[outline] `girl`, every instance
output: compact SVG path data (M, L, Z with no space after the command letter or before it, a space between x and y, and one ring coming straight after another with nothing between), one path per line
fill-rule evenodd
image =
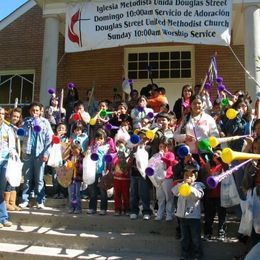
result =
M57 123L62 122L64 122L66 114L66 110L63 108L60 109L59 105L59 101L58 96L57 98L55 94L50 98L49 107L47 107L45 111L45 115L48 120L50 123L53 130L55 130Z
M216 212L218 216L218 235L220 240L224 240L226 233L226 208L222 207L221 208L220 192L221 186L220 182L217 187L213 189L209 187L205 195L204 203L205 211L205 216L204 235L205 239L210 240L213 233L213 224ZM214 153L211 162L207 163L205 167L206 177L218 175L224 171L228 169L228 165L222 162L221 157L221 151L218 150Z
M82 180L83 170L83 166L82 166L84 155L83 157L81 145L73 142L71 145L71 155L69 159L72 163L73 170L73 174L72 181L68 188L69 200L69 213L79 214L82 213L82 206L81 202L80 191Z
M51 173L52 174L53 192L54 195L53 196L54 199L62 199L66 197L67 195L66 189L60 185L57 179L57 175L56 170L55 168L47 165L48 169ZM67 128L65 124L63 123L59 123L56 128L56 136L58 136L60 140L61 147L63 158L64 156L64 152L68 144L69 140L66 134L67 134Z
M116 146L117 156L114 161L113 171L114 173L114 191L115 211L115 215L118 216L122 213L128 214L129 212L130 205L129 204L129 198L130 180L130 176L127 162L127 158L129 154L129 151L126 146L126 141L122 139L118 139L116 143Z
M133 109L131 111L131 115L133 122L133 130L142 128L141 127L141 123L142 119L148 115L148 113L154 113L153 109L149 108L147 108L147 98L144 96L140 96L138 99L138 101L137 106Z
M166 172L165 178L161 180L161 183L159 187L156 187L156 195L158 202L158 206L159 206L155 220L161 220L163 219L165 214L165 209L166 211L166 221L170 221L173 219L174 209L174 197L171 191L173 174L172 168L176 163L175 156L173 152L171 152L171 151L173 144L171 139L167 139L166 137L162 137L160 141L159 148L159 153L161 156L161 160L164 165Z
M106 165L104 159L104 155L108 153L114 153L115 151L114 143L112 138L108 137L107 136L106 131L101 128L100 128L96 131L95 136L95 138L88 148L88 153L96 154L98 158L97 162L96 175L95 182L92 184L88 186L89 192L90 201L89 202L89 208L87 211L88 214L95 214L97 209L97 198L98 192L100 192L101 200L101 204L100 215L106 215L107 209L107 192L106 190L99 187L98 186L98 182L99 184L101 178L106 172Z

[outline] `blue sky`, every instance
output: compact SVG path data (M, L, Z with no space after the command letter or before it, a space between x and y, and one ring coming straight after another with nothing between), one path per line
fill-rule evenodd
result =
M1 20L7 16L15 10L20 6L29 0L0 0L0 20Z

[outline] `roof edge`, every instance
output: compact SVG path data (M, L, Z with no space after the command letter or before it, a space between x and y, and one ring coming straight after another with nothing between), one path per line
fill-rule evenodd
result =
M0 22L0 31L7 27L10 24L20 17L25 13L30 10L30 9L36 5L36 2L33 0L29 0L21 6L15 10L2 20Z

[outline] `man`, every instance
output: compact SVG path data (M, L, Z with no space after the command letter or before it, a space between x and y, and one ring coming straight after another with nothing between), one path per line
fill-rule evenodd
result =
M23 190L22 195L22 202L20 205L20 207L24 208L28 206L29 202L29 198L30 192L34 190L37 196L37 208L41 209L44 208L44 200L45 196L44 187L44 181L43 181L45 165L48 159L50 145L52 140L53 132L49 121L41 116L41 110L43 106L39 103L35 102L30 105L30 117L24 119L22 126L26 134L22 138L22 160L24 164L22 169L24 178Z
M4 123L5 113L5 109L0 107L0 228L6 227L10 227L12 224L8 219L8 214L4 198L4 194L6 186L6 169L8 161L9 156L12 156L15 151L15 138L14 133L10 127Z

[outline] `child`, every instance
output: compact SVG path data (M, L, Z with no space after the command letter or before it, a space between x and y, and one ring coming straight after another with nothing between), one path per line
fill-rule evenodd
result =
M81 124L83 127L82 132L88 132L88 125L90 120L90 116L89 113L84 110L84 105L82 101L77 101L74 106L74 113L70 116L69 121L68 121L71 126L71 135L73 132L73 128L75 124L81 123Z
M107 137L106 131L101 128L100 128L96 131L95 136L95 138L89 147L89 151L87 152L96 153L98 156L96 174L95 182L92 184L88 186L90 200L89 203L89 209L87 210L87 214L95 214L97 209L97 198L98 192L100 192L101 200L101 206L100 215L106 215L107 211L107 192L105 189L98 187L98 183L99 183L101 178L106 172L106 165L104 159L104 155L108 153L114 153L115 151L113 140L109 137Z
M184 170L184 181L176 185L171 189L174 195L179 197L178 199L176 215L180 218L181 232L181 259L188 259L193 251L196 258L202 257L203 251L202 253L201 230L201 225L200 221L201 217L200 201L204 194L203 190L204 186L202 183L196 182L198 176L198 172L196 168L192 167L186 167ZM189 191L190 189L190 194L185 194L181 195L181 188L183 184L188 185ZM193 243L193 248L191 247ZM182 196L187 195L189 196Z
M57 179L57 176L56 169L47 165L48 170L50 171L52 175L53 191L53 198L56 199L63 199L67 196L67 192L65 188L60 185ZM67 127L65 123L59 123L56 127L56 136L58 136L60 140L61 143L62 155L64 152L63 144L68 144L69 141L67 135Z
M143 158L134 157L134 153L131 153L130 160L129 164L131 165L131 178L130 187L130 206L131 210L130 219L134 220L138 218L139 210L139 199L141 199L142 204L143 208L142 212L144 221L145 220L149 220L151 217L152 211L150 207L149 181L148 178L144 178L141 174L137 166L138 163L137 160L142 160ZM145 129L141 129L138 134L140 136L141 140L141 141L136 148L135 146L133 152L137 151L138 148L144 148L148 153L149 149L149 145L148 144L149 140L146 136L146 131Z
M161 181L161 185L158 187L156 187L156 195L158 202L158 206L159 206L155 220L161 220L164 218L165 210L166 208L166 221L170 221L173 220L174 208L174 197L171 191L172 185L172 179L173 175L172 166L177 163L176 162L174 153L169 150L172 149L172 140L166 138L166 137L162 137L160 141L159 148L159 152L162 156L161 160L164 164L166 169L166 174L165 178Z
M83 132L84 129L82 124L79 122L72 127L72 133L71 138L74 143L79 143L81 146L82 152L83 154L86 150L87 149L88 137L87 133Z
M130 206L129 201L130 177L127 162L127 158L129 154L129 149L127 149L125 140L121 139L117 140L116 144L117 156L114 161L113 171L114 173L114 191L115 211L115 215L118 216L122 214L123 213L128 214Z
M71 154L70 158L69 158L72 163L73 171L73 176L72 181L68 188L69 200L69 213L79 214L82 213L82 209L80 193L80 189L82 181L83 169L82 165L84 156L83 157L81 145L73 142L71 145Z
M260 209L260 160L256 160L258 161L252 161L248 164L246 166L244 172L244 177L242 182L242 186L245 192L246 192L251 189L253 214L253 224L252 231L251 235L252 247L257 244L260 240L260 213L259 215ZM252 148L254 154L260 154L260 137L258 136L253 142ZM258 227L258 230L255 228Z
M210 240L213 233L213 224L216 212L218 216L218 235L220 240L224 240L226 233L226 208L222 207L221 208L220 191L221 187L221 183L219 183L216 188L208 188L204 198L205 216L204 237L206 240ZM217 150L213 155L212 160L208 163L206 165L205 169L206 173L206 177L218 175L224 171L228 169L228 165L222 162L221 157L221 151Z

